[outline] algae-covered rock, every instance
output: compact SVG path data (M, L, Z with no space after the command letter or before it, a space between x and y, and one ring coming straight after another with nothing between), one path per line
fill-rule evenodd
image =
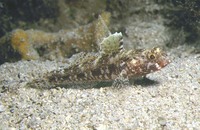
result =
M0 50L3 49L0 54L1 60L0 64L1 63L3 63L7 61L16 61L21 59L28 60L43 59L58 60L62 60L62 59L71 57L73 54L84 51L85 52L93 52L98 51L99 47L99 43L103 40L103 38L108 36L110 32L109 31L107 26L109 25L110 18L110 14L105 12L98 18L98 19L91 23L87 25L79 27L79 28L71 30L61 30L59 31L54 33L46 32L40 30L36 30L32 29L28 30L17 29L8 34L1 38L0 43Z

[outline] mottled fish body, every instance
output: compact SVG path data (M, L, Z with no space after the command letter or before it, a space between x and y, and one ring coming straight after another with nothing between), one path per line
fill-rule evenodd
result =
M51 72L44 77L47 82L55 85L74 84L72 83L78 84L94 82L109 81L122 78L126 79L135 78L141 77L153 72L157 71L169 64L170 62L167 56L161 49L156 47L148 50L126 50L123 48L122 35L121 33L112 34L103 40L100 45L100 52L95 54L93 53L87 53L81 52L83 53L78 54L77 58L71 63L69 67L54 71Z

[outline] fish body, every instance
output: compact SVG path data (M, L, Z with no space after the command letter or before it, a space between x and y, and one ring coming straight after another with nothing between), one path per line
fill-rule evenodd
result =
M134 78L142 77L150 73L157 71L161 69L170 63L170 61L165 53L161 49L156 47L148 50L125 50L123 47L122 34L120 33L111 34L111 35L104 39L100 45L100 53L87 53L83 52L77 55L76 59L71 62L70 66L59 70L53 71L46 75L45 76L46 81L51 84L57 85L74 84L72 83L78 84L95 82L108 81L112 81L120 78L119 77L127 79Z
M128 78L141 77L153 72L157 71L166 66L170 61L167 59L165 54L163 54L162 50L159 49L161 48L154 48L150 50L142 50L132 51L134 50L127 51L123 51L113 56L104 56L99 59L99 57L95 55L89 55L84 53L80 53L83 55L84 61L81 60L75 64L71 66L64 69L62 69L58 71L53 71L46 77L48 81L53 83L60 82L62 83L67 82L65 83L85 82L100 81L115 80L119 75L123 75ZM101 59L101 62L97 61Z

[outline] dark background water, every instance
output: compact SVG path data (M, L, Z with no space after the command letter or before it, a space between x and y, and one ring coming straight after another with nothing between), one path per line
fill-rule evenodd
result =
M135 0L94 0L60 0L56 1L50 0L0 0L0 37L2 37L16 29L21 29L26 30L33 29L40 30L48 32L57 32L60 30L64 29L68 30L72 29L77 28L83 25L86 25L97 19L98 15L105 11L110 12L111 14L111 23L109 29L113 32L122 32L126 43L126 39L130 39L131 36L127 34L128 29L134 24L134 28L137 28L137 24L140 26L138 23L145 23L141 26L145 26L147 27L149 23L154 23L155 27L158 25L164 26L165 30L168 30L168 34L162 36L171 39L164 43L164 46L169 48L174 48L181 45L187 45L190 49L191 47L196 48L189 52L194 53L200 53L200 43L199 45L200 37L200 0L192 0L194 1L186 0L143 0L139 1ZM136 44L134 43L129 40L128 44ZM133 46L139 46L137 45L130 45ZM146 37L144 35L144 40ZM132 41L135 39L131 39Z

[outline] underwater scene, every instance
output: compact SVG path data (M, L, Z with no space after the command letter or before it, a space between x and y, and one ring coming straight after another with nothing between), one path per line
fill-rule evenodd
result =
M0 0L0 119L0 130L44 130L48 129L69 130L133 130L137 129L141 130L194 129L200 129L200 10L200 0L88 0Z

